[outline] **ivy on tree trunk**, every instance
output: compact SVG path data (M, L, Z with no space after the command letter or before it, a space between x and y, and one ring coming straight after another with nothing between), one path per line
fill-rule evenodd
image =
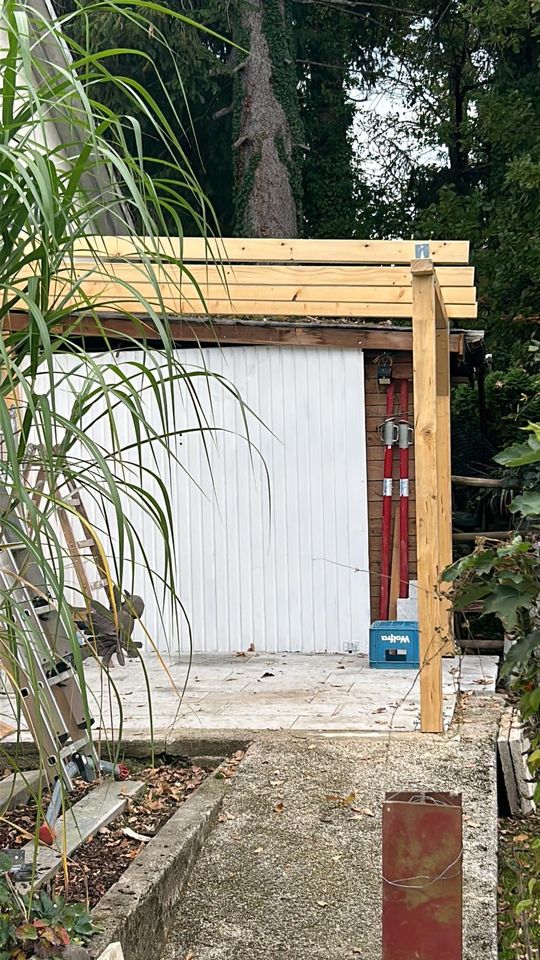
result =
M290 17L286 0L242 0L237 13L237 43L250 52L244 62L239 62L236 69L235 112L235 227L238 235L265 237L296 237L301 231L301 153L302 129L299 112L296 77L290 42Z

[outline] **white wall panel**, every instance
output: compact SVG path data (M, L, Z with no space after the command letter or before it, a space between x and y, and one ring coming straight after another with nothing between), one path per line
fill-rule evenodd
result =
M369 600L367 504L363 360L362 352L320 348L228 347L181 350L176 355L190 369L205 367L233 383L252 412L246 412L250 442L239 402L215 379L197 378L197 393L211 429L206 433L207 453L199 433L183 433L181 442L171 441L186 471L175 466L170 474L165 451L157 450L157 469L170 488L176 526L178 590L191 624L195 651L245 651L252 642L258 651L342 651L346 642L356 642L362 651L368 651ZM188 649L189 632L185 623L178 623L164 598L153 599L147 575L138 569L134 584L147 601L145 624L161 650ZM125 508L139 528L153 568L160 574L163 570L162 550L148 523L131 504ZM174 410L178 426L187 431L198 423L184 386L175 387ZM112 446L104 420L90 431L105 448ZM124 441L129 443L129 419L121 409L115 421ZM124 370L134 353L116 355ZM64 356L57 363L68 370L74 361ZM157 421L157 409L149 402L148 415ZM67 391L61 391L61 405L69 402ZM91 508L97 524L101 525L98 508ZM156 484L147 479L148 486L156 491ZM154 466L149 450L146 462Z

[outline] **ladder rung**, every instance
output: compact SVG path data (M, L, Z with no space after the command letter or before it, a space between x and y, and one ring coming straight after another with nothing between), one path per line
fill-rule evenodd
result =
M95 544L93 538L87 538L77 541L77 547L80 548L84 548L91 547Z
M34 613L39 617L49 614L53 609L50 604L44 604L37 606L32 606L31 610L26 608L25 612L28 617L32 611Z
M95 581L95 582L91 584L91 588L94 589L98 589L98 588L107 586L109 582L107 578L102 578L101 580Z
M28 549L26 544L19 542L13 542L5 541L0 543L0 550L12 550L16 551Z
M73 670L70 668L60 673L47 678L50 686L53 686L64 682L69 679L74 679L74 675Z
M60 751L60 757L63 759L81 751L83 748L92 746L92 741L90 737L86 736L64 747Z

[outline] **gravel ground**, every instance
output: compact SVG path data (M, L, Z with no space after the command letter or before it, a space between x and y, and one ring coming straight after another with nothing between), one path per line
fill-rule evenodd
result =
M387 740L269 737L254 742L234 779L219 823L196 866L175 921L164 960L323 960L381 960L381 807L386 791L413 790L445 790L464 793L464 887L465 960L496 960L497 815L496 802L495 738L500 708L499 697L467 697L458 723L444 739L419 735Z

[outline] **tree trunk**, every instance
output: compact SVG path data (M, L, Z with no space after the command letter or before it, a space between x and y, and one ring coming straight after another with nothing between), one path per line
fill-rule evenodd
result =
M237 68L235 143L235 190L236 230L239 235L263 237L295 237L299 235L301 219L301 200L299 160L301 130L294 68L289 39L289 29L284 0L244 0L239 9L238 44L250 51L247 60Z

